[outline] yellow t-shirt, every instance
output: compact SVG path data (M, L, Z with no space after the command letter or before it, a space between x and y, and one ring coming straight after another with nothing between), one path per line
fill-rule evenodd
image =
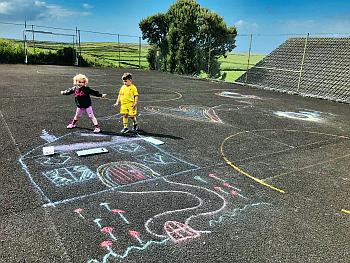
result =
M135 102L135 96L137 96L139 95L137 89L135 85L131 84L130 86L123 85L120 89L119 91L120 101L121 104L131 104Z

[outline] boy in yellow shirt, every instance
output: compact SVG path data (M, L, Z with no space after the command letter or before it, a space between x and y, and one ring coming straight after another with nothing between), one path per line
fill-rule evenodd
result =
M120 103L120 112L123 116L123 128L121 131L123 134L128 132L129 131L128 126L128 117L132 118L133 124L133 129L132 127L133 132L138 130L138 126L136 118L137 110L138 99L139 95L136 87L133 83L132 81L132 77L131 73L124 73L122 77L122 78L124 85L120 88L116 103L115 102L114 106L118 106Z

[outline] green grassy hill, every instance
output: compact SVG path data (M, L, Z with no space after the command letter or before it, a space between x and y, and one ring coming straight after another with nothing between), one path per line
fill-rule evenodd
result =
M138 44L130 43L120 43L119 45L115 42L82 42L78 51L89 66L110 67L137 68L148 69L147 54L150 46L145 44L141 45L141 50ZM225 57L219 57L221 76L219 79L232 82L247 71L248 53L230 53ZM55 54L60 50L65 48L72 47L73 44L53 42L42 42L38 41L34 42L29 41L27 47L28 47L29 63L33 63L30 59L38 59L38 57L46 57L51 54ZM3 57L8 53L16 53L16 61L12 63L21 63L24 59L24 46L23 41L4 39L0 39L0 51ZM249 64L254 65L266 56L262 54L251 54ZM6 61L0 61L0 63L10 63Z

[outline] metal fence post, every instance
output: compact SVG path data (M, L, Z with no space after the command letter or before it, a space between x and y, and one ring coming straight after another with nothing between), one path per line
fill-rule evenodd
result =
M251 50L252 44L252 40L253 36L254 35L250 34L250 41L248 55L247 65L245 79L245 85L247 85L248 77L248 73L250 62Z
M79 56L80 62L81 62L82 56L81 45L80 30L78 30L78 42L79 52ZM78 67L79 66L82 64L80 63L78 63Z
M77 66L79 65L78 58L78 30L76 26L75 31L75 36L73 36L73 48L75 55L75 60L74 65Z
M28 57L27 44L27 40L26 31L27 25L25 20L25 28L23 32L24 38L24 45L25 59L24 63L27 64L28 64Z
M139 69L141 69L141 37L139 37Z
M307 35L305 39L304 49L303 52L301 64L300 69L298 81L297 88L297 92L299 92L299 90L301 82L303 68L305 59L306 51L309 35L309 33L307 33Z
M33 44L33 48L34 56L36 54L35 45L35 38L34 29L34 25L30 26L32 27L32 36Z
M121 66L120 59L121 61L120 52L120 36L118 33L117 37L118 35L118 59L119 69Z

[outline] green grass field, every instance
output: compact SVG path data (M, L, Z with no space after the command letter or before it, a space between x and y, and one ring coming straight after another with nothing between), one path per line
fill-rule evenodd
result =
M226 75L225 80L231 82L235 80L245 73L248 67L248 57L249 59L249 68L250 68L261 60L266 56L262 54L252 54L251 53L250 58L248 53L229 53L226 57L226 58L223 57L219 58L220 66L220 70L221 74L225 74Z
M78 51L81 52L82 57L92 65L102 67L140 68L144 69L148 69L148 62L146 57L150 46L145 44L141 45L141 50L138 44L128 43L120 43L120 44L113 42L82 42ZM230 53L225 57L219 57L221 76L217 79L220 79L231 82L235 80L247 71L248 55L247 53ZM42 42L36 41L35 43L28 41L28 54L43 53L55 52L65 47L72 47L71 43ZM266 56L262 54L251 54L249 61L250 67L258 62ZM13 45L19 46L23 47L23 42L15 40L5 40L8 41L13 41ZM198 77L205 77L203 74Z

